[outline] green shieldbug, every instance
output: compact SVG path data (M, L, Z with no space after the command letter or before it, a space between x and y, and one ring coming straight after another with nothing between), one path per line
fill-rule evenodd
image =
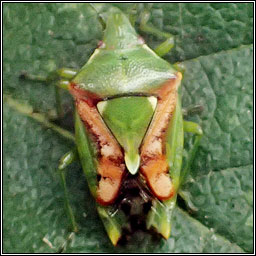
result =
M106 26L103 40L84 66L79 70L68 69L64 68L58 70L46 78L47 82L57 81L57 86L68 90L74 97L76 109L75 114L75 131L76 149L69 152L61 159L59 169L67 198L67 189L63 171L76 157L80 160L91 194L95 198L97 210L112 243L116 245L124 234L131 233L136 229L153 230L168 240L171 229L171 216L175 205L177 194L182 178L185 174L192 159L202 134L201 128L195 123L183 121L183 114L181 105L180 86L183 74L162 58L173 46L173 37L169 34L159 32L162 36L166 37L166 41L153 51L144 42L142 38L138 35L127 17L118 9L113 7L108 12L106 20ZM181 173L183 152L184 130L197 134L194 147L185 167ZM158 30L147 25L147 18L143 18L141 25L142 30L158 35ZM72 210L66 197L68 212L74 231L77 227ZM34 80L38 77L26 75L26 77Z

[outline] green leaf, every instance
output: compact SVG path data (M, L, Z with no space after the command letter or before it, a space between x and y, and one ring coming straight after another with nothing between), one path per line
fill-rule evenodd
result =
M183 99L183 106L185 107L197 104L202 105L204 109L202 115L191 118L202 125L205 135L201 143L202 150L198 153L193 165L193 176L199 176L207 173L211 170L217 170L248 165L252 163L253 159L253 149L252 145L253 125L252 119L253 115L253 71L252 46L244 46L237 49L201 57L188 61L184 62L186 70L183 84L184 88Z
M105 232L90 194L79 164L73 164L67 174L67 183L70 193L70 200L80 229L77 234L71 236L69 230L70 226L64 207L62 187L56 172L59 158L73 147L73 143L41 124L4 103L3 114L3 180L3 252L8 253L52 253L65 246L65 252L119 253L138 252L151 253L155 252L172 253L233 253L253 252L253 190L252 186L253 160L253 46L253 3L169 3L165 4L153 4L151 11L152 15L150 21L158 28L175 35L176 46L165 58L170 61L183 61L186 69L183 82L183 107L201 104L204 108L203 113L189 118L202 124L204 136L189 177L180 191L187 194L198 211L183 210L178 206L174 212L171 238L167 241L154 239L150 236L139 232L124 246L113 247ZM36 111L47 112L55 107L54 88L42 84L18 80L21 70L25 70L34 74L44 75L58 67L67 67L79 68L87 61L102 36L102 28L95 11L88 4L66 3L3 3L4 42L3 53L4 92L19 102L29 104ZM143 35L152 48L160 42L153 36ZM72 108L72 98L66 93L62 93L66 108ZM131 4L117 3L121 9L126 10ZM186 146L190 146L190 136L186 136ZM140 12L148 6L139 4ZM101 4L104 8L109 8L112 4Z
M192 181L186 183L182 191L189 193L193 204L198 209L192 215L202 223L207 226L213 227L215 232L225 237L230 241L238 245L246 251L253 251L253 226L251 220L253 217L253 211L252 207L253 203L253 182L252 165L242 167L225 169L217 172L212 172L206 175L199 177Z
M183 61L189 59L195 58L202 55L206 55L223 50L228 50L239 46L253 43L253 7L252 3L181 3L179 4L155 4L153 7L153 12L152 23L164 31L169 32L175 35L176 45L173 51L169 55L172 61Z
M190 197L192 203L197 209L193 217L239 246L249 253L253 251L253 226L250 220L253 218L252 198L253 174L253 109L253 71L252 46L243 46L236 49L200 57L183 63L186 68L184 79L183 105L187 106L200 103L204 108L202 115L190 118L202 124L204 136L201 142L200 149L193 164L189 179L181 191Z

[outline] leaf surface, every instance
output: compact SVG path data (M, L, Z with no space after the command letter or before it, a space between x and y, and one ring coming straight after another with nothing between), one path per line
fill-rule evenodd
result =
M253 252L253 207L252 203L253 139L253 121L252 117L253 97L253 4L241 3L189 3L152 4L150 21L157 27L175 35L176 47L165 57L169 62L182 61L186 69L183 82L183 106L187 107L200 103L204 108L203 114L188 118L200 123L204 131L204 136L190 174L180 191L187 194L197 211L192 212L179 206L175 210L172 227L172 235L168 241L154 239L150 236L138 232L126 246L113 247L108 239L97 213L79 164L73 164L67 174L67 180L70 193L70 198L80 229L78 234L70 237L69 224L63 204L63 191L56 171L59 158L73 147L72 143L58 134L4 103L3 115L3 252L8 253L48 253L55 252L64 245L66 252L79 252L106 253L113 252L218 253ZM102 29L95 12L88 4L66 3L3 3L4 36L3 41L3 91L17 101L30 105L34 111L47 112L55 107L54 88L43 84L18 80L21 70L36 74L44 75L58 67L68 67L79 68L88 60L102 36ZM64 91L62 95L66 109L72 109L72 98ZM143 35L150 46L154 47L159 41L153 36ZM130 4L114 4L125 10ZM190 146L191 139L186 134L186 147ZM108 9L110 4L104 4Z

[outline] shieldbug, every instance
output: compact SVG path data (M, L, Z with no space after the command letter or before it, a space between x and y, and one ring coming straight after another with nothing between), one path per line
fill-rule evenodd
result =
M80 160L91 194L95 198L97 210L112 244L116 245L124 234L133 232L137 229L153 230L168 240L171 230L171 216L175 205L177 194L182 178L186 172L201 138L202 132L201 128L195 123L183 121L183 117L181 105L180 86L183 74L162 58L173 46L173 37L167 33L161 33L167 40L157 47L153 52L136 32L126 15L115 7L109 9L105 23L106 27L103 40L84 66L79 70L63 68L52 73L45 80L46 82L59 81L55 83L59 88L67 89L73 95L75 102L75 129L76 149L69 152L61 159L59 169L65 193L69 216L72 224L73 230L77 230L75 219L67 198L67 189L63 170L76 159ZM181 174L184 135L184 131L192 132L197 135L191 156L188 160L186 166ZM144 15L141 22L141 30L158 35L157 30L147 24L148 16ZM30 76L26 74L25 78L35 80L36 76Z

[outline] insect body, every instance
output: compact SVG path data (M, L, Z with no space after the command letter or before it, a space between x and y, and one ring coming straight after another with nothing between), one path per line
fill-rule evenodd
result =
M173 70L169 64L160 58L145 45L138 41L134 43L120 44L118 37L116 41L104 39L105 48L97 49L89 61L73 79L70 86L70 91L75 97L77 110L81 119L88 128L88 130L96 139L99 151L98 166L98 172L101 176L97 192L97 200L103 204L112 203L118 192L126 167L131 174L137 174L139 166L154 194L161 199L168 199L173 192L173 185L167 172L168 166L165 154L165 145L164 138L170 118L176 106L177 90L181 80L181 74ZM110 30L119 28L111 23ZM152 122L146 134L145 133L152 118ZM120 14L114 14L120 19ZM107 26L106 34L110 28ZM99 78L99 73L104 76ZM110 99L118 96L118 98Z
M86 64L78 71L63 69L58 71L58 75L64 79L58 82L59 87L67 88L74 97L76 106L75 121L75 135L78 155L91 192L96 201L98 211L110 239L115 246L124 233L131 233L138 228L155 231L167 239L170 235L171 225L171 217L180 183L182 160L184 129L188 127L200 136L201 132L197 125L187 122L184 127L181 105L181 99L178 92L182 78L182 74L147 46L137 34L126 16L118 9L112 8L109 13L103 40L99 48L97 48ZM76 153L72 152L64 156L60 169L64 169ZM164 52L171 47L168 40L158 48L158 53ZM71 208L68 207L74 230L76 226ZM64 187L66 192L65 181L62 175Z

